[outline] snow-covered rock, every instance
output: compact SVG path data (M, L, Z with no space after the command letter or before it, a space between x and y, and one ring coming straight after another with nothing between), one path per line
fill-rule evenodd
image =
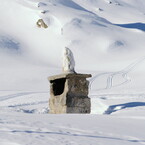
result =
M66 46L63 52L63 72L66 73L74 73L75 71L75 62L72 51L68 48Z

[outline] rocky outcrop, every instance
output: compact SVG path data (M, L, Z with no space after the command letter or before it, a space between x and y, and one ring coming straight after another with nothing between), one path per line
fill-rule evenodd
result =
M36 25L40 28L48 28L47 24L42 20L44 19L39 19L36 24L38 24Z

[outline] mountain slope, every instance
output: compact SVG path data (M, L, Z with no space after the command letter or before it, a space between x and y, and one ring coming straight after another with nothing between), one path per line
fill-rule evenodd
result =
M24 55L31 60L38 61L49 65L52 67L61 67L61 58L60 56L62 51L65 46L69 47L74 53L76 61L76 69L79 71L83 70L88 71L120 71L128 65L138 59L142 58L144 55L144 16L142 5L143 1L139 1L137 6L135 1L130 2L118 1L87 1L75 0L67 1L63 0L35 1L30 0L16 1L12 0L11 3L8 0L1 2L1 27L0 25L1 38L0 44L1 51L10 40L15 44L10 44L12 49L17 49L12 46L18 44L23 56ZM48 29L40 29L36 26L36 22L42 18L48 26ZM7 37L4 43L2 37Z

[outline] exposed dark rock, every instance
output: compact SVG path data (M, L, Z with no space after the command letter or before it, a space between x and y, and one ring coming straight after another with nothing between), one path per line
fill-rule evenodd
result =
M42 20L44 19L39 19L36 24L38 24L36 25L40 28L44 27L42 28L48 28L47 24Z

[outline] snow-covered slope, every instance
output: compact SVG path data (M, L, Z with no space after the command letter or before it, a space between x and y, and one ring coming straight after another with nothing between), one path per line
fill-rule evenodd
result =
M144 134L145 94L144 86L145 82L145 20L145 0L50 0L0 0L0 116L0 144L5 145L22 145L31 144L35 145L40 144L44 145L49 144L87 144L99 145L110 144L125 145L134 144L144 144L145 141ZM94 76L90 80L90 96L92 104L91 111L92 115L48 115L49 84L46 77L61 73L62 69L62 52L65 46L70 48L74 55L76 64L76 71L80 73L90 73ZM47 30L43 28L38 28L36 24L39 19L43 19L48 26Z
M144 24L144 1L135 2L137 1L115 1L101 0L103 1L95 0L68 0L70 1L62 0L40 0L42 1L34 0L23 0L21 1L17 0L13 1L6 0L1 2L0 17L1 21L0 30L0 47L1 53L8 53L17 55L25 62L29 63L29 66L34 64L39 64L41 70L45 73L45 77L49 76L52 68L58 69L59 73L61 70L61 54L64 47L68 47L73 51L76 61L76 70L79 72L91 72L94 76L92 86L93 90L107 89L107 92L115 93L122 89L127 92L133 93L144 92L144 75L139 76L144 73L144 52L145 54L144 45L144 33L145 29ZM41 17L48 26L48 29L38 28L36 23ZM46 89L45 85L41 82L43 87L40 89ZM37 72L37 78L41 77ZM16 82L21 79L15 79ZM46 68L48 68L47 72L46 76ZM23 80L23 73L21 73L22 77ZM28 75L28 78L33 76ZM34 89L37 88L35 84ZM22 83L21 87L24 88ZM50 74L56 74L54 72ZM6 77L10 75L6 74ZM110 84L107 84L108 80ZM12 82L8 83L12 85ZM111 78L111 83L109 80ZM29 71L28 67L27 71Z

